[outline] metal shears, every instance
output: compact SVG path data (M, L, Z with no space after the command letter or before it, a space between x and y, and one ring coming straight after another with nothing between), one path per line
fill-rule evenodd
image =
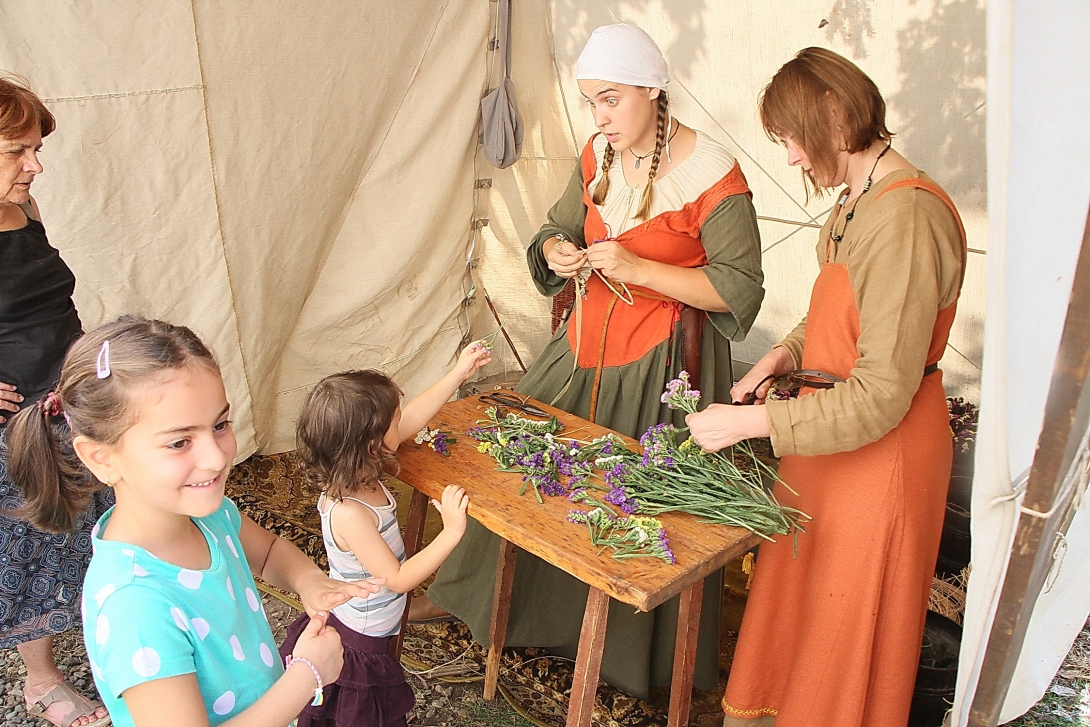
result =
M506 408L514 409L531 416L542 417L549 417L548 412L513 395L502 392L494 392L477 397L482 402Z

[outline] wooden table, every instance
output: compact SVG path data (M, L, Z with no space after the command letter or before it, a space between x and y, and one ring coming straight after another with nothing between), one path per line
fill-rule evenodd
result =
M759 543L759 537L744 529L719 525L700 524L694 516L672 512L661 516L678 564L672 565L655 558L617 560L597 553L584 526L569 523L565 516L576 507L563 497L544 497L544 504L539 504L530 489L520 497L521 475L497 471L494 458L476 451L476 441L464 434L482 418L487 407L474 397L447 403L429 425L451 432L458 440L445 458L424 445L406 444L400 449L401 467L399 478L415 488L404 535L409 555L420 549L429 498L438 499L447 484L463 485L470 497L469 514L502 538L496 575L485 682L485 699L494 698L506 632L517 548L524 549L591 586L581 631L567 721L567 726L589 727L605 642L609 597L647 611L681 593L670 700L669 726L680 727L688 723L704 578ZM564 425L562 434L584 439L601 436L610 430L530 399L559 418Z

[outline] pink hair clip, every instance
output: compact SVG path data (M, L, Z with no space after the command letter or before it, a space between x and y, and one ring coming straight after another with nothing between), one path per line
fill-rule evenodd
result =
M110 377L111 373L110 358L110 341L108 339L103 342L98 355L96 363L96 374L98 379L104 379Z

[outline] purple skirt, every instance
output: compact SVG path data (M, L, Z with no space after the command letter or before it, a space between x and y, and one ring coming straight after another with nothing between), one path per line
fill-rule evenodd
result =
M348 627L330 613L327 621L340 635L344 649L343 666L339 679L324 688L324 703L320 706L307 705L299 715L298 727L349 727L355 725L365 725L377 727L405 727L407 714L414 706L415 696L407 682L401 664L391 653L395 637L376 638L361 634ZM282 659L291 654L299 637L309 622L309 616L304 613L288 627L286 639L279 649Z

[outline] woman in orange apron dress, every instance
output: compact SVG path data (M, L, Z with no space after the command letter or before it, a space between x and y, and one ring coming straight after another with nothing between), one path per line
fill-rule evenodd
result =
M517 391L636 438L650 426L666 421L683 422L660 399L666 383L680 373L691 350L702 364L700 376L690 369L708 401L730 401L729 339L742 340L755 319L764 294L756 216L742 168L720 143L672 118L667 101L668 71L659 49L645 32L632 25L618 24L595 29L577 64L578 83L600 132L589 139L567 187L529 247L527 257L532 277L541 293L553 296L578 275L582 286L573 311L517 387ZM563 656L575 657L588 590L585 584L525 552L518 553L506 644L513 646L539 646ZM670 684L677 599L645 614L615 601L611 606L601 675L605 681L635 696L647 697L651 685ZM479 641L487 639L499 539L471 520L464 538L439 571L428 593L435 604L464 620ZM718 572L707 579L695 681L704 690L718 686L718 618L722 579ZM694 313L695 328L685 326L682 319Z
M952 441L939 361L944 352L964 272L965 240L959 217L946 192L892 149L879 90L855 65L828 50L806 48L778 72L762 95L761 114L766 133L787 145L789 164L800 166L816 191L847 184L821 233L817 249L820 267L806 319L731 390L735 402L754 390L762 403L769 386L763 380L802 368L819 387L805 386L797 399L750 407L712 406L688 419L695 440L713 451L748 437L769 436L781 460L780 475L798 495L778 486L776 493L782 504L801 509L813 518L795 551L791 536L761 547L724 700L725 726L826 727L903 727L907 721L920 649L927 601L939 544L952 456Z

